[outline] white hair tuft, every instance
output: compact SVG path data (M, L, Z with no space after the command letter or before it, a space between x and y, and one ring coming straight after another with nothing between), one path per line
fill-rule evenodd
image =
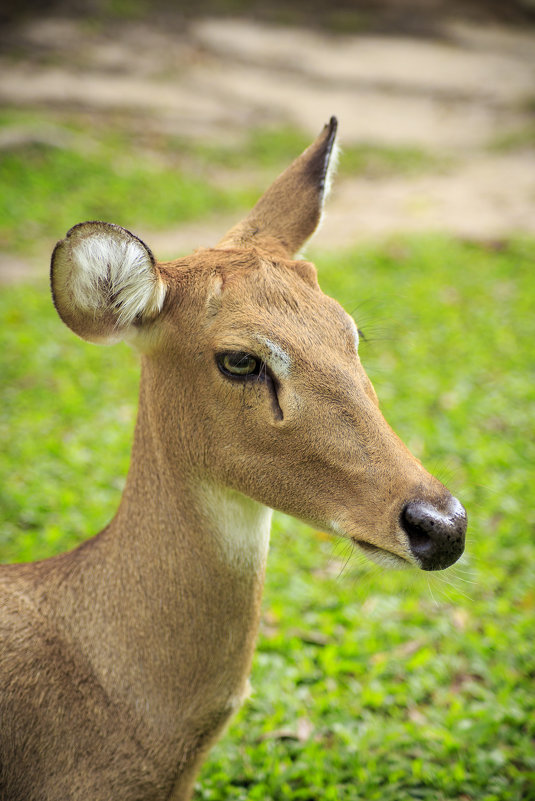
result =
M102 310L113 308L117 315L117 322L120 327L128 326L136 319L155 316L161 310L165 296L166 288L154 268L150 253L135 237L111 236L99 232L82 238L73 244L71 256L74 267L71 277L71 290L78 307L97 314Z

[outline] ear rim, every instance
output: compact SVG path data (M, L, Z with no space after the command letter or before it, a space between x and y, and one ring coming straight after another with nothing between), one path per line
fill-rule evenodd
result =
M324 160L320 181L320 208L330 193L334 176L338 163L339 150L336 139L338 128L338 121L335 116L331 116L330 120L324 127L322 134L327 134L325 143Z
M96 344L113 344L127 337L128 330L158 316L165 300L167 289L157 262L151 250L144 241L127 229L116 224L98 220L90 220L77 224L68 230L64 238L56 243L52 253L50 267L50 284L53 303L60 318L80 338ZM128 299L125 292L136 275L132 270L125 270L121 276L119 283L113 283L117 276L111 277L109 262L107 268L108 287L101 279L101 274L83 275L83 269L75 258L75 246L90 238L105 240L109 238L110 256L113 244L133 245L137 248L140 270L137 277L146 281L149 290L143 307L136 308L134 296ZM91 288L95 302L97 298L97 289L111 300L117 300L116 305L99 303L90 304L77 291L74 283L81 278L96 285Z
M336 141L338 122L336 117L332 116L319 135L275 180L262 195L248 215L226 233L216 247L222 249L254 247L272 252L290 259L301 250L321 225L324 203L329 193L337 163L338 147ZM286 214L283 207L289 203L280 203L281 198L296 188L301 189L303 214L297 214L298 223L293 219L288 230L284 230L290 216Z

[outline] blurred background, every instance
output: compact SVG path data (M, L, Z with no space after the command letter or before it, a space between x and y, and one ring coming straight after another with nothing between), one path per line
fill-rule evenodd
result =
M409 447L466 505L470 519L466 554L459 564L441 574L384 572L367 564L345 544L276 513L253 684L257 690L210 756L196 788L196 800L449 801L533 801L535 797L535 536L535 314L535 6L533 0L498 2L475 0L288 2L121 0L45 2L3 2L0 22L0 562L40 559L74 546L106 525L117 507L128 465L137 402L138 358L126 345L100 349L79 341L58 321L47 287L49 257L54 244L76 222L97 218L121 224L143 238L161 260L216 243L334 114L339 118L340 164L324 223L307 251L318 267L321 287L341 302L362 329L361 359L376 387L384 414Z
M158 255L169 257L213 241L265 184L264 166L270 175L318 132L333 113L340 120L340 142L346 154L318 247L330 248L397 231L436 230L487 240L535 228L535 6L532 0L447 2L440 0L318 3L176 2L137 0L102 0L79 3L6 2L2 7L0 79L2 180L5 186L0 202L0 272L15 278L37 262L43 267L51 241L82 217L113 218L147 236ZM15 205L10 185L27 189Z

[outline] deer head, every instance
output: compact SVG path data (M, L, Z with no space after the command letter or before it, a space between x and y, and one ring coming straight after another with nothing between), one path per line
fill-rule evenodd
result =
M168 486L185 478L201 497L208 487L225 489L349 539L371 559L392 566L414 565L425 570L443 569L457 560L464 548L466 514L460 503L415 459L383 418L375 392L359 360L357 326L343 308L320 290L314 265L294 256L313 233L320 220L334 146L337 121L333 118L317 139L270 187L246 218L231 230L215 248L197 250L192 256L158 264L147 246L130 232L108 223L88 222L75 226L55 249L52 261L52 289L59 316L79 335L94 342L130 341L143 353L141 403L162 473L169 477Z

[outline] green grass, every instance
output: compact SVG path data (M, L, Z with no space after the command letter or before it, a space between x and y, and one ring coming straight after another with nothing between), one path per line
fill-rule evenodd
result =
M127 143L115 140L100 141L83 151L68 146L57 147L41 142L20 145L11 149L0 161L0 246L12 250L26 250L31 242L39 242L52 231L62 234L76 222L89 219L102 219L133 227L141 225L160 228L203 217L209 207L213 212L243 209L256 200L259 191L219 186L205 177L178 165L168 166L139 153ZM69 203L61 202L68 191Z
M255 202L265 185L309 144L309 138L296 128L284 127L249 132L238 140L217 145L155 132L142 124L137 130L130 120L85 115L41 113L9 109L0 110L0 133L11 135L11 144L0 149L0 249L17 253L38 252L46 241L48 249L51 234L58 238L74 224L82 220L101 219L120 224L132 230L171 228L181 223L203 218L208 213L245 211ZM374 177L392 174L409 175L444 169L448 161L417 147L362 144L345 147L340 163L340 177L362 175Z
M318 265L322 287L353 311L366 336L360 355L377 389L387 419L418 456L456 491L469 510L469 536L463 564L440 575L387 572L363 564L330 538L282 515L276 515L263 608L263 622L253 669L254 693L210 755L200 775L195 798L214 801L312 799L339 801L532 801L535 797L535 648L535 511L533 477L535 459L534 242L526 239L489 247L431 236L396 240L322 258ZM0 398L0 560L40 558L67 549L104 526L116 508L127 465L135 413L138 367L128 347L100 348L80 342L58 321L44 284L1 289ZM131 225L123 207L120 221Z
M356 176L379 177L393 175L414 176L427 172L441 172L450 167L453 162L452 158L433 153L419 146L411 145L389 145L365 142L343 148L340 166L340 173L342 177L347 175Z
M489 150L500 153L507 153L522 150L533 150L535 147L535 122L531 121L524 125L494 138L489 145Z
M180 152L237 170L265 168L272 170L284 168L293 158L310 144L310 137L295 128L284 127L253 131L249 134L244 142L239 144L204 145L183 139L176 140ZM417 175L423 172L442 170L450 165L451 160L443 156L439 156L415 145L389 145L367 142L363 142L343 146L338 173L339 177L358 176L377 177L387 175Z

